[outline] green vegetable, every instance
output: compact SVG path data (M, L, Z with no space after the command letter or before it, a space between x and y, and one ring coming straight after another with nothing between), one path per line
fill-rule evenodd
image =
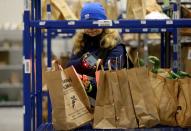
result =
M152 65L152 70L150 70L154 73L158 73L158 71L160 68L160 59L155 56L149 56L148 58L148 62L152 64L153 66Z
M149 62L153 64L155 64L155 61L154 61L150 59L149 58Z
M144 60L140 58L139 60L139 64L141 67L145 65L145 64Z
M160 61L160 59L155 56L149 56L148 58L155 61Z
M179 75L172 71L171 70L169 74L171 79L177 79L181 78Z
M175 79L170 76L169 76L165 78L171 79Z
M155 56L149 56L148 58L148 62L152 64L152 69L150 70L154 73L160 73L164 72L164 70L160 68L160 59ZM179 71L176 73L172 71L170 71L169 74L170 75L166 78L171 79L178 79L186 77L191 77L191 74L188 73L183 71Z
M191 77L191 75L189 73L182 71L178 71L177 74L182 78L187 77Z

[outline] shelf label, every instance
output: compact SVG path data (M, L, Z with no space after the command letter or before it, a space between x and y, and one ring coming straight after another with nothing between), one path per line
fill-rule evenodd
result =
M167 31L164 27L163 29L162 27L161 32L166 32Z
M141 24L146 24L146 21L145 20L141 20Z
M130 29L125 29L125 32L130 32Z
M22 111L24 115L25 113L25 106L23 106Z
M62 29L57 29L57 32L60 32L58 33L62 32Z
M31 72L31 67L30 69L31 65L30 67L31 63L30 65L30 59L25 59L24 62L24 70L26 74L30 74Z
M68 25L75 25L75 21L70 21L69 20Z
M147 28L143 28L142 31L144 32L148 32L148 29Z
M168 25L173 24L173 21L171 20L167 20L166 23Z
M44 21L40 21L39 24L41 26L43 26L47 23Z
M98 20L98 26L112 26L112 21L110 20Z
M73 34L72 33L68 33L68 36L73 36Z
M55 35L55 32L51 32L51 35Z
M119 24L119 22L120 21L116 20L112 22L114 22L114 24Z
M151 28L151 32L159 32L159 29L157 28Z
M188 60L191 60L191 48L189 48L188 53Z

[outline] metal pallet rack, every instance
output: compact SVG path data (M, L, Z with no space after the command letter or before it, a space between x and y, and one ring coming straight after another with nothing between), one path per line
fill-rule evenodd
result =
M42 94L43 96L42 87L42 60L41 62L43 45L42 42L43 36L42 29L47 29L47 39L50 43L48 45L48 49L51 53L51 44L49 35L51 35L51 29L73 29L94 28L110 28L123 29L122 32L139 32L143 33L154 32L173 32L173 39L174 43L173 48L173 68L176 72L179 68L178 64L179 66L178 55L179 55L178 50L177 29L183 27L191 27L191 19L183 19L161 20L118 20L112 21L108 20L100 21L72 21L74 20L66 21L56 21L50 20L42 21L40 11L41 13L41 4L40 0L31 0L29 4L29 0L25 0L25 7L23 19L24 23L23 38L23 78L24 114L24 131L34 131L38 130L40 131L45 130L52 131L54 130L51 123L51 107L49 111L48 123L42 123ZM168 127L162 128L162 127L157 130L168 130L171 128L171 130L182 130L179 128L175 128ZM47 4L47 13L50 17L50 6L51 5ZM51 67L51 63L50 59L51 55L50 53L48 55L49 59L48 63L48 67ZM149 128L144 130L150 130ZM50 102L48 106L50 107Z

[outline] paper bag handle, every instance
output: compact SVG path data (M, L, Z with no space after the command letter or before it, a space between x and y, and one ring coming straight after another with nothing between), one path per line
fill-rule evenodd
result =
M64 71L63 70L63 69L61 65L59 64L57 60L53 60L52 63L52 70L55 70L53 71L58 70Z
M98 59L96 63L96 70L97 72L100 65L101 67L101 71L102 69L104 72L104 68L102 63L102 59Z
M112 70L111 65L111 60L109 58L108 63L108 68L110 72Z
M133 60L133 59L130 54L129 56L129 53L126 53L127 61L127 69L129 66L128 58L129 58L135 67L140 67L139 54L140 53L136 52L136 57L134 61Z

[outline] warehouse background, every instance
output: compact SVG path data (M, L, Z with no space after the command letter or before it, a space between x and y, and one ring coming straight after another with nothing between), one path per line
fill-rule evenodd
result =
M3 87L2 79L5 74L6 77L7 73L8 72L12 72L10 71L12 67L9 69L5 69L2 67L3 63L3 55L7 55L8 50L4 48L5 46L5 40L8 41L13 41L19 44L16 45L22 45L21 40L22 42L22 34L20 29L22 22L22 17L24 5L23 0L0 0L0 17L1 15L0 22L0 57L1 55L0 62L0 93L2 96L2 92L5 92L5 89L2 89ZM1 119L0 120L0 131L22 131L23 129L23 108L21 107L11 107L2 106L5 104L2 102L2 98L0 98L0 106L1 104L0 111L0 115ZM8 87L8 92L13 92L12 94L13 98L15 93L16 94L20 91L22 91L22 87L21 89L17 89L10 87ZM15 51L12 55L18 55L19 59L21 59L21 61L19 61L19 62L21 66L22 57L21 56L22 53L21 50L17 50L19 51ZM19 71L21 71L21 68L19 68ZM17 88L21 88L16 86L15 86Z
M22 17L24 5L24 1L22 0L5 0L7 1L0 0L0 16L1 14L0 24L11 23L16 23L14 24L18 23L17 24L22 22Z

